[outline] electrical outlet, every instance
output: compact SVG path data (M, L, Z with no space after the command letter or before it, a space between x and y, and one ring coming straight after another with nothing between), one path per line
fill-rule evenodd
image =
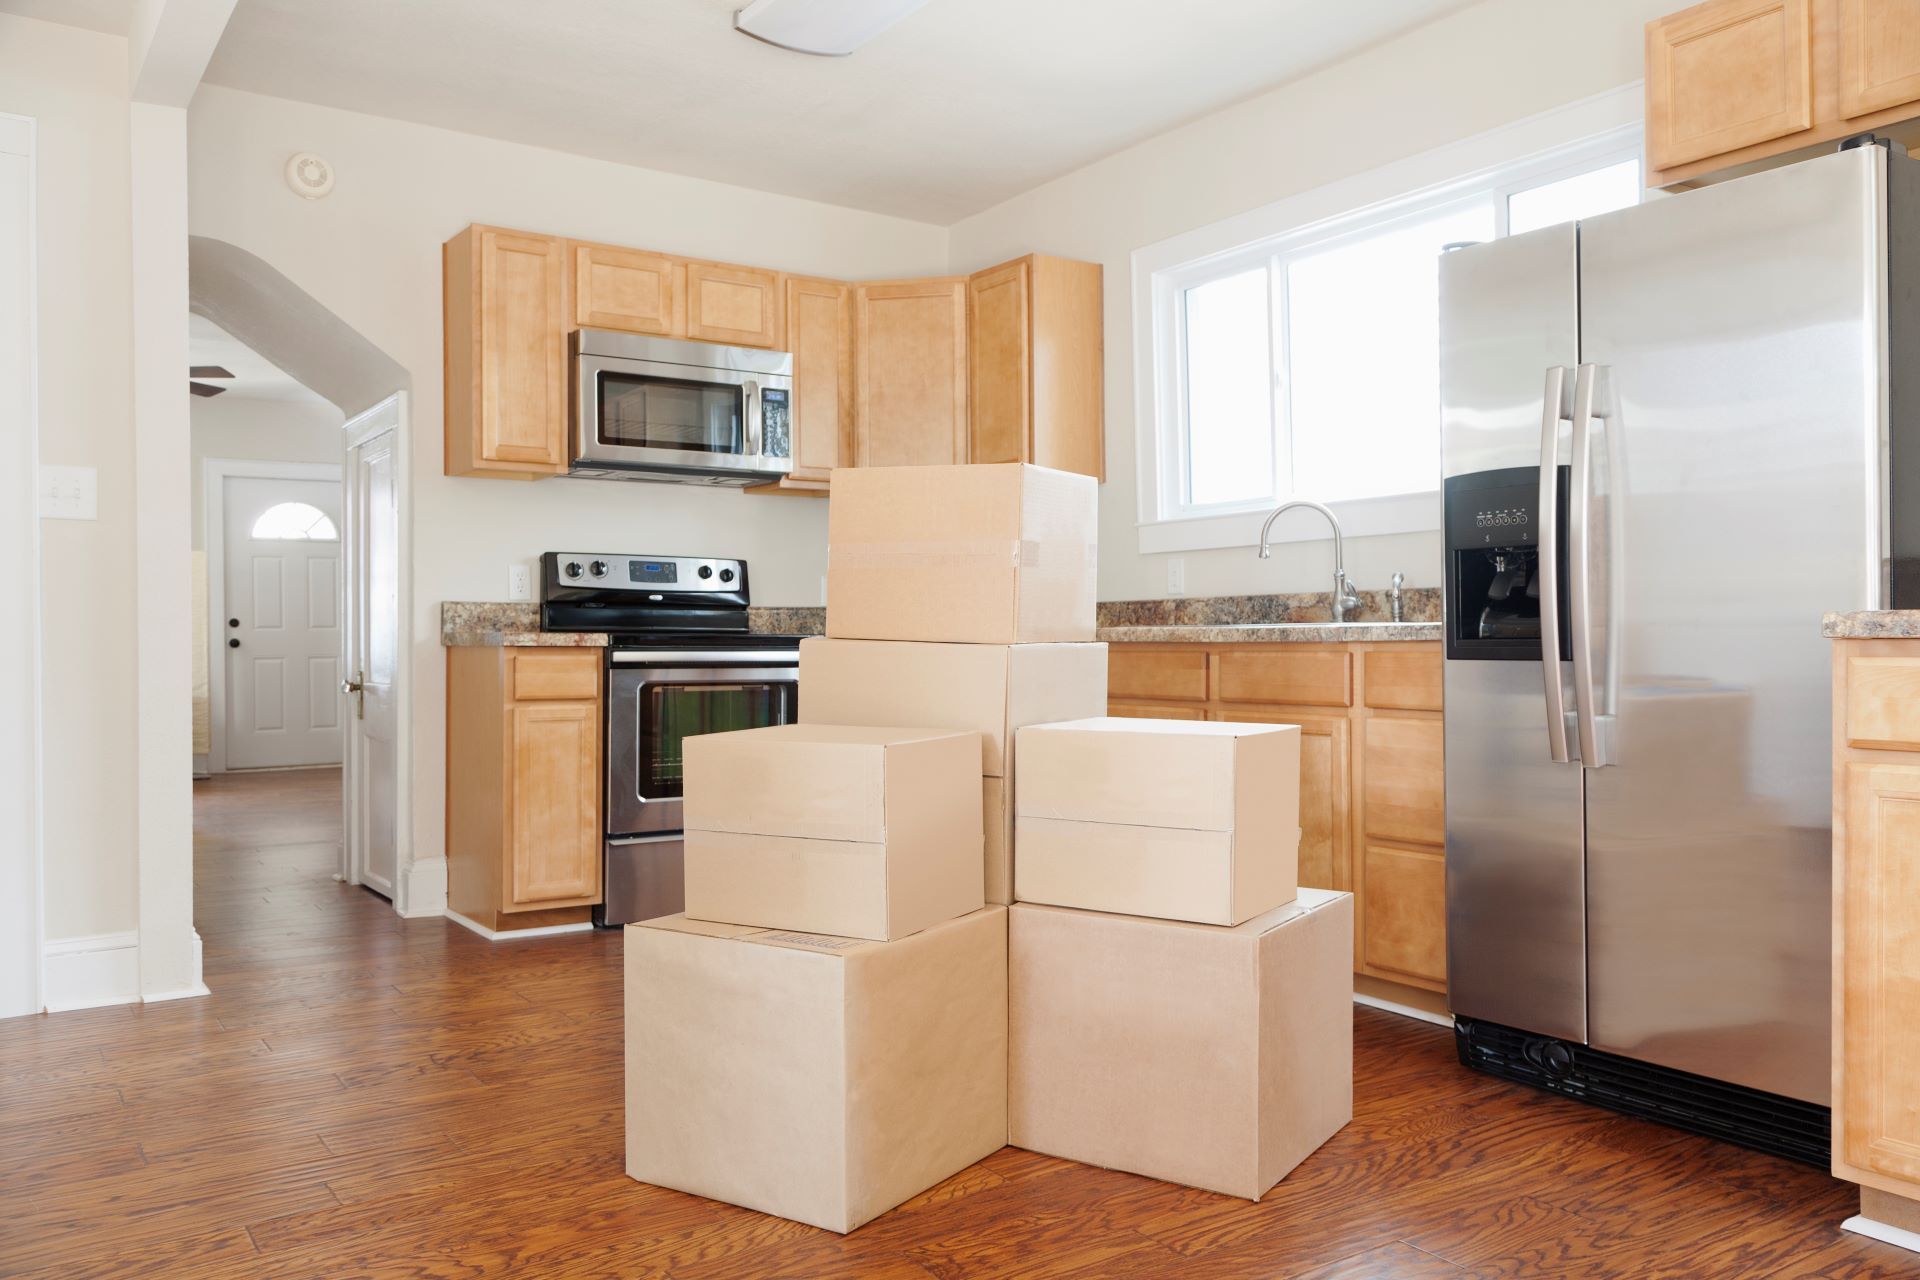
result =
M97 519L97 469L89 466L64 466L44 465L39 468L38 513L41 518L91 520Z
M509 564L508 573L509 601L526 601L531 599L531 577L529 567L523 563Z
M1183 597L1186 591L1185 582L1185 563L1183 557L1170 557L1167 562L1167 592L1170 597Z

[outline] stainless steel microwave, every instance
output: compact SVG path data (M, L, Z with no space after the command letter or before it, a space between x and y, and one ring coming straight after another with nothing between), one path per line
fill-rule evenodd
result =
M574 405L570 475L742 487L776 480L791 468L792 357L789 353L583 328L573 335Z

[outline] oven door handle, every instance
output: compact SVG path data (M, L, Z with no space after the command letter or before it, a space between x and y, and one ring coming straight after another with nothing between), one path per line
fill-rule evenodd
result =
M695 663L704 666L724 664L733 665L741 664L794 667L797 663L797 652L781 650L676 650L622 650L609 653L609 662L614 665L644 665L665 663L684 668Z

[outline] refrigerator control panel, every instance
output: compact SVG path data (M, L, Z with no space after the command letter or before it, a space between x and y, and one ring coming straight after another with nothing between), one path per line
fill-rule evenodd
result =
M1530 478L1522 483L1498 483L1484 487L1470 487L1450 482L1445 496L1447 539L1450 548L1532 546L1536 541L1537 479ZM1456 477L1455 481L1477 479L1481 477Z

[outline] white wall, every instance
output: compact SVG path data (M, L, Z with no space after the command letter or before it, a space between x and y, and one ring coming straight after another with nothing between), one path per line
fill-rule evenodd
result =
M1165 597L1167 556L1138 553L1131 254L1158 241L1637 80L1641 76L1643 23L1674 8L1674 0L1487 0L1302 79L1127 149L952 226L951 269L970 270L1032 250L1098 261L1106 267L1106 480L1101 497L1099 595L1104 600ZM1331 554L1324 541L1276 544L1272 560L1259 562L1251 548L1185 552L1186 590L1192 596L1326 589ZM1384 588L1394 571L1405 572L1409 585L1437 586L1441 575L1440 539L1436 532L1354 539L1347 545L1347 569L1361 588Z
M528 562L547 549L681 552L743 557L751 563L756 600L766 604L816 604L825 563L825 504L800 498L754 497L685 487L551 479L530 483L442 476L441 243L472 221L559 233L698 256L850 278L938 273L946 267L948 238L941 228L424 127L204 85L190 109L191 231L246 248L271 264L400 362L412 375L413 678L415 857L432 858L444 849L444 657L437 639L440 601L504 599L509 562ZM288 154L312 149L335 165L337 188L323 201L305 202L287 189L280 174Z
M224 395L210 398L193 398L191 409L191 501L192 548L205 549L204 459L212 458L344 464L343 416L339 409L324 401L267 399Z
M38 279L40 454L42 463L98 468L98 517L95 521L42 520L45 891L47 941L133 932L138 926L135 809L134 595L129 589L101 589L128 570L134 553L130 327L130 158L126 42L115 37L0 14L0 108L38 121Z

